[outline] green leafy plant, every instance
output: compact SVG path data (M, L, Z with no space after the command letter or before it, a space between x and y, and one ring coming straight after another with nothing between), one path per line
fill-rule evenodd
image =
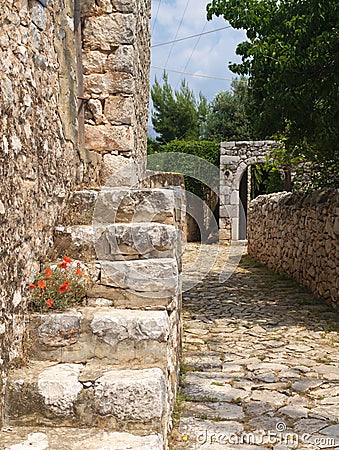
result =
M77 304L81 304L86 294L88 282L83 275L83 271L79 262L74 265L71 258L65 256L62 261L55 268L47 267L37 276L35 282L29 285L32 294L30 306L32 310L42 312L52 310L63 310Z

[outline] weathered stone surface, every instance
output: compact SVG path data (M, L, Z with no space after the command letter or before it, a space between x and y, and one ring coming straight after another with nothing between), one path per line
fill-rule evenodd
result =
M96 259L107 261L114 261L145 258L170 258L176 257L176 246L178 239L178 234L177 230L174 226L153 222L149 223L145 222L144 223L116 224L106 226L80 225L65 227L58 226L55 230L54 237L54 248L53 253L56 258L61 258L66 255L77 260L86 261L90 261Z
M186 402L183 416L193 417L205 417L211 420L232 420L236 419L239 420L244 418L244 413L242 407L235 404L224 402L218 402L212 403L208 402L194 403L190 403Z
M174 296L168 293L167 297L164 293L159 294L158 292L139 292L129 289L124 289L101 285L103 284L96 284L88 291L89 301L89 306L95 306L97 299L101 299L110 300L113 306L117 308L146 309L155 308L172 310L173 307L176 308L178 303L178 299L176 295Z
M299 442L299 450L318 450L321 440L337 433L339 394L337 371L339 360L336 350L338 339L338 315L331 309L302 288L274 274L245 256L234 270L232 276L222 283L219 277L233 248L220 246L214 249L210 246L188 244L183 259L183 282L192 277L188 269L196 260L195 284L183 294L183 306L184 324L181 393L184 400L180 405L180 422L172 436L174 450L205 448L213 450L220 448L246 450L270 447L278 450L292 447L289 435ZM237 444L219 440L227 434L227 428L233 421L245 429L237 433ZM209 254L210 270L206 277L205 269L208 265L201 257L204 250ZM307 442L302 440L302 435L311 437ZM252 445L246 445L247 438L252 439ZM218 427L225 424L225 433ZM333 441L327 441L327 446L333 446ZM328 434L322 434L322 430L327 430ZM271 442L267 440L271 432Z
M203 401L211 401L215 400L229 402L248 397L249 394L245 390L233 388L227 381L228 381L222 373L211 373L207 374L195 372L196 373L189 373L186 377L183 386L182 392L190 398Z
M249 252L256 260L268 265L271 269L283 272L301 284L308 287L315 294L336 306L339 302L338 286L336 268L338 266L337 237L335 230L335 224L338 219L339 191L334 189L328 189L307 194L299 193L281 193L258 197L251 203L248 218L248 232Z
M100 235L100 227L95 229L96 239L95 248L97 256L100 260L124 260L126 255L145 258L164 258L175 257L175 247L178 240L177 231L174 226L156 223L132 223L130 224L116 224L106 227L105 231Z
M167 312L118 310L113 310L109 312L96 312L90 325L92 332L110 345L114 345L125 340L130 340L138 342L145 340L155 340L161 342L167 341L169 334L169 321Z
M217 444L225 445L229 444L229 437L243 432L243 425L235 421L226 421L216 422L209 420L205 420L194 418L182 418L180 423L179 430L182 435L186 436L191 440L201 445L208 444L212 445ZM217 436L221 438L218 442Z
M42 314L38 316L35 330L31 328L31 339L34 331L37 331L37 339L39 344L48 347L57 347L75 344L78 340L80 332L81 313L73 311L57 314Z
M100 430L93 428L85 428L57 427L53 428L40 426L35 429L23 427L19 428L15 427L10 430L0 432L0 442L4 445L6 450L59 450L65 448L65 442L68 450L95 450L164 450L163 438L158 434L152 434L144 436L138 436L130 433L122 432L112 432Z
M161 259L139 260L131 261L119 261L115 262L101 261L102 272L101 275L101 284L108 286L119 287L125 289L130 289L134 291L146 292L168 293L176 294L178 289L178 270L176 260L169 258Z
M131 97L116 96L110 97L105 101L105 105L104 114L111 124L116 125L121 125L125 124L129 125L132 123L134 112L133 100Z
M103 160L102 175L105 185L114 187L119 186L125 186L132 187L137 185L139 172L138 167L134 160L121 155L116 155L109 153L103 154Z
M84 80L84 86L87 92L92 95L97 96L101 96L98 98L108 98L109 95L113 95L125 93L126 94L132 94L134 90L134 79L131 74L127 74L122 72L118 72L108 75L97 74L87 75Z
M136 17L132 14L127 14L115 13L113 14L87 18L83 33L84 34L83 39L85 49L106 51L110 51L112 47L122 44L133 44L135 40L136 24Z
M54 248L55 256L60 258L66 255L72 258L84 261L89 261L96 259L95 246L95 238L93 228L91 225L78 225L74 226L65 227L61 226L56 227L54 234ZM100 233L98 229L96 233Z
M74 402L84 387L82 385L78 380L81 366L74 364L66 364L49 367L39 374L37 384L38 392L43 398L45 405L54 413L58 415L65 415L73 413Z
M36 360L64 363L86 363L91 360L97 359L117 368L134 368L159 367L165 369L168 363L169 347L174 348L177 344L169 343L169 333L175 333L167 311L154 311L120 310L105 306L100 306L100 309L91 307L82 307L80 313L71 313L37 314L30 320L29 329L30 334L29 345L29 355Z
M134 149L133 131L130 127L124 126L109 126L101 125L95 126L89 125L85 125L85 144L87 149L106 154L115 151L129 154Z
M132 420L149 421L153 419L161 420L166 402L166 392L164 375L160 369L144 369L146 370L133 371L129 370L121 371L113 371L107 372L96 381L94 388L94 406L99 415L112 415L121 420Z
M85 365L77 364L56 364L34 362L28 370L17 370L10 380L7 401L7 418L9 424L26 425L35 425L42 422L49 425L84 426L94 426L99 424L114 427L114 431L129 430L141 431L145 434L150 431L164 431L161 427L168 419L163 416L168 407L165 378L161 369L155 368L136 370L107 370L108 367L102 364L89 363Z
M102 223L110 224L114 223L147 222L157 222L171 224L175 224L175 195L172 189L154 189L108 188L101 191L96 204L93 220L95 225Z
M2 380L10 363L22 358L22 343L25 330L24 318L29 297L27 286L32 282L35 272L39 270L39 262L44 260L50 243L53 226L62 213L67 195L75 183L79 183L78 174L82 167L77 150L77 118L76 103L77 87L74 39L72 2L68 0L62 3L52 3L47 10L36 2L6 2L1 4L0 25L0 127L1 131L0 146L1 161L0 174L1 181L0 230L3 268L0 277L0 288L1 326L7 330L1 335L2 345L0 364L0 376ZM3 394L1 389L0 398L0 417L2 417ZM63 28L63 39L59 35L59 29Z

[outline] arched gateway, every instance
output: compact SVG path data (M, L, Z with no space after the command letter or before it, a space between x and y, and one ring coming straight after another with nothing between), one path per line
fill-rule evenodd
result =
M250 199L251 180L250 170L247 168L253 164L266 162L270 151L281 146L280 143L273 141L235 141L221 143L220 156L220 185L219 238L220 242L226 242L246 239L246 228L247 206Z

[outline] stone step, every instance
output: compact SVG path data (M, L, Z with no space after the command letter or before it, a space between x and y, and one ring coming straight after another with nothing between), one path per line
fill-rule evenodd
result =
M143 222L145 223L122 223L103 226L104 225L95 225L59 226L55 229L54 236L54 257L62 257L67 254L70 258L79 259L85 261L90 261L94 259L115 261L120 260L129 260L155 258L167 258L174 257L181 250L177 248L177 242L179 242L177 228L171 225Z
M153 434L142 436L124 432L116 432L100 430L93 428L87 428L43 427L14 427L0 432L0 448L7 450L74 450L164 450L164 444L162 436L158 434Z
M88 292L89 304L94 306L111 303L115 308L144 309L148 308L159 309L167 309L171 311L180 306L180 293L181 279L179 275L178 264L175 258L163 258L161 259L151 259L127 261L101 261L99 270L98 281L93 284Z
M121 187L117 188L107 187L102 187L101 190L86 190L74 192L69 202L68 224L88 225L93 223L96 224L105 224L139 222L158 222L173 225L183 219L179 209L182 194L176 188L135 188Z
M102 361L106 364L121 368L141 368L160 367L164 369L168 366L168 342L170 330L170 319L167 311L141 311L124 309L83 307L76 310L67 310L63 312L35 313L30 316L28 328L28 345L30 358L34 360L42 360L69 363L84 363L95 358Z
M154 368L138 370L114 370L100 363L89 362L85 364L55 364L48 362L33 362L27 367L14 370L8 377L5 401L5 413L8 426L37 426L41 425L74 427L78 426L108 428L112 431L125 431L139 434L160 433L165 436L168 425L168 405L164 372L159 368Z

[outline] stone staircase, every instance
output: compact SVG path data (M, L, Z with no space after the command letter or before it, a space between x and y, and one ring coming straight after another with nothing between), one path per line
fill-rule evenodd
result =
M184 214L181 210L182 192L180 188L155 189L103 188L99 190L78 191L73 194L67 215L69 224L56 227L52 258L67 256L82 263L92 280L86 305L65 311L31 315L28 322L28 337L29 365L10 372L7 383L6 404L6 429L0 433L0 448L13 450L26 449L69 449L162 450L167 448L167 433L171 426L171 416L178 379L178 362L181 344L180 310L181 306L181 232Z

